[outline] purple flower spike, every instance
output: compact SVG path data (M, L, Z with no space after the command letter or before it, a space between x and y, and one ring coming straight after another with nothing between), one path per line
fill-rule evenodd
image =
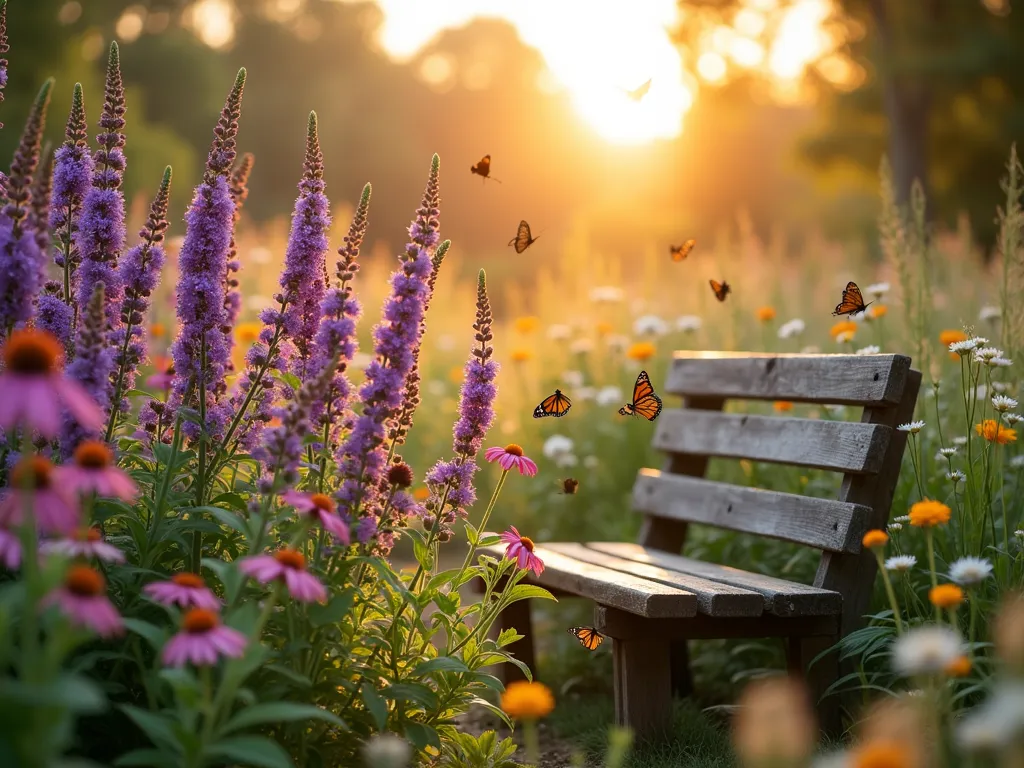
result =
M102 132L96 137L100 148L95 152L92 183L84 198L75 241L81 263L78 269L78 307L86 306L93 294L96 284L102 282L105 286L107 330L115 329L120 325L119 311L123 291L117 271L118 258L125 245L125 204L121 186L126 163L124 154L125 98L119 63L119 48L112 42L107 67L104 104L99 123Z
M43 149L42 158L35 176L31 193L31 212L29 217L30 227L34 230L36 242L44 260L49 253L51 243L48 223L52 192L52 178L54 167L54 156L51 143L47 142Z
M0 215L0 337L6 337L14 326L32 319L35 310L34 303L44 281L44 256L41 252L31 225L31 188L33 176L39 163L42 136L50 93L54 81L50 78L42 87L33 104L12 163L9 176L4 179L5 204Z
M0 104L2 104L4 99L3 91L8 81L8 61L5 54L9 52L9 46L7 34L6 16L7 0L0 0ZM0 129L4 126L0 121Z
M379 491L387 468L386 427L400 412L406 377L412 369L428 289L431 261L428 247L437 244L436 231L420 226L421 216L428 223L437 221L437 212L439 157L434 155L424 201L410 230L419 239L408 244L400 259L401 266L391 277L392 293L384 308L382 321L374 330L376 359L366 368L366 381L359 392L364 408L338 452L337 463L343 481L337 495L340 511L350 524L355 523L358 537L364 529L362 519L373 518L379 530L384 504Z
M324 165L318 137L317 115L311 111L308 122L306 149L302 178L299 183L299 196L295 204L285 259L285 267L280 279L281 289L289 301L284 313L284 331L291 344L285 359L289 371L303 381L310 377L314 343L321 315L321 305L326 287L326 255L328 247L327 232L331 223L328 199L324 192L325 186L323 179Z
M240 269L233 231L232 238L227 258L227 268L225 276L225 321L222 328L227 349L229 370L233 370L231 355L234 343L233 331L241 309L241 294L239 290L239 281L236 275ZM237 228L242 208L249 194L248 181L254 162L254 156L250 153L246 153L240 159L231 173L229 185L232 199L235 205L234 216L234 223Z
M128 411L129 403L122 395L134 387L139 368L148 359L144 330L144 322L151 295L157 286L165 258L162 244L168 225L167 216L172 170L167 166L145 226L139 232L140 242L127 252L120 266L119 277L125 291L120 311L121 324L111 336L114 355L115 372L111 405L112 416L109 423L107 439L111 439L115 420L113 414Z
M110 372L113 368L113 350L108 346L105 328L105 300L103 283L98 283L94 290L77 333L74 360L65 368L68 378L78 382L100 408L105 420L109 413ZM98 434L67 418L61 438L61 446L64 457L70 456L83 439L96 439Z
M175 378L171 402L173 406L184 405L206 410L206 427L215 437L222 434L228 414L224 406L215 407L217 398L226 391L225 375L229 354L222 330L225 316L225 276L227 272L227 257L232 238L235 205L232 199L227 177L234 160L239 117L246 72L241 69L228 96L216 128L202 183L197 188L186 217L186 233L179 257L180 278L177 287L177 313L179 332L172 349L175 371Z

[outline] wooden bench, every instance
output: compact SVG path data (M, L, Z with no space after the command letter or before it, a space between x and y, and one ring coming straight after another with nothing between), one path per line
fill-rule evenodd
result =
M690 692L686 640L739 637L784 637L790 670L804 675L816 700L839 675L834 653L811 665L812 659L859 625L868 609L876 572L875 557L860 546L863 533L886 525L907 437L895 427L912 419L921 376L910 367L910 358L898 355L786 355L676 352L663 394L683 396L684 408L664 411L654 425L653 445L668 454L663 470L641 469L633 490L633 507L644 516L639 543L545 543L536 549L546 568L534 582L560 595L590 598L595 604L595 627L612 640L616 721L643 736L666 726L673 692ZM769 577L738 567L707 563L680 555L690 524L707 525L804 544L822 552L812 585ZM837 499L822 499L703 480L711 456L825 469L843 474ZM863 406L860 423L721 412L726 401L735 399ZM529 602L522 600L502 615L502 627L514 627L526 637L512 646L517 657L534 668ZM824 728L838 733L841 712L833 696L817 707ZM497 545L489 552L500 557L504 550ZM506 664L507 680L517 671Z

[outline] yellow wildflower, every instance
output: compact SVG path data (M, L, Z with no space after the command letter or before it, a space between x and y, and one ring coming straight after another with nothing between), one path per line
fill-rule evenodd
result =
M238 324L235 330L235 336L237 341L241 344L250 344L258 339L262 326L261 322L253 322L251 321Z
M887 306L878 304L870 307L866 313L866 317L869 319L879 319L884 316L885 316L888 310Z
M958 586L954 584L943 584L932 588L929 592L929 599L932 604L940 608L954 608L960 605L964 599L964 594L962 589Z
M509 716L515 719L537 720L546 716L554 709L554 699L550 689L541 683L537 682L518 681L509 684L501 697L501 707Z
M757 319L762 322L768 322L772 320L776 317L776 310L771 306L766 305L758 308L756 314Z
M858 326L856 322L845 320L834 324L830 330L830 334L835 340L842 334L850 334L851 336L856 333Z
M925 499L912 505L909 513L910 524L916 527L932 527L949 523L951 513L950 507L939 501Z
M596 325L596 330L598 335L603 337L609 334L614 330L614 326L610 323L606 321L599 321Z
M862 540L862 545L869 550L877 547L884 547L889 539L888 535L883 531L879 529L867 531Z
M524 316L514 319L514 328L521 334L528 335L534 332L540 327L541 323L540 319L535 316Z
M654 356L656 352L656 347L652 342L637 342L631 345L627 350L626 354L630 359L638 361L645 361Z
M449 380L456 384L460 384L464 379L465 375L463 367L459 366L455 366L449 370Z

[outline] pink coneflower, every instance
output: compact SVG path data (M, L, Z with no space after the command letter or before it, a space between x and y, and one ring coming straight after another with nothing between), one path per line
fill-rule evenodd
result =
M109 637L122 633L124 628L122 619L114 606L106 596L106 586L104 578L98 571L87 565L75 565L68 569L63 585L50 592L43 600L43 606L56 604L73 625L89 628L102 637Z
M500 537L503 542L508 544L505 555L509 559L517 559L517 566L521 569L533 571L537 576L541 575L544 565L540 558L534 554L535 544L529 537L522 536L518 531L515 526L511 526L509 531L502 533Z
M104 541L100 529L95 527L91 527L78 530L71 537L44 542L39 546L41 551L47 553L59 553L70 557L85 558L95 558L107 562L122 563L126 560L124 554L116 547Z
M485 459L490 462L497 460L499 464L504 470L508 471L514 468L518 469L521 475L532 476L536 475L538 470L536 463L523 454L523 450L518 444L509 444L503 448L499 447L488 448L485 452Z
M45 457L34 455L18 462L10 473L10 485L0 501L0 525L10 527L22 525L27 504L31 509L39 530L48 534L69 534L77 528L79 516L77 506L65 489L56 485L56 472L54 467Z
M157 370L146 379L146 386L151 389L158 390L165 392L169 391L172 385L175 373L173 363L169 361L165 361L162 359L155 362Z
M21 562L21 544L19 538L11 532L5 529L0 528L0 560L8 570L13 571L19 569Z
M350 535L348 527L336 513L336 503L334 499L326 494L318 493L309 494L294 490L290 490L281 494L282 500L295 508L297 512L313 517L318 522L327 530L346 545L350 543Z
M322 602L326 600L326 589L317 578L306 570L305 557L295 549L285 547L270 555L260 555L246 558L239 562L239 567L242 572L262 583L267 583L279 579L284 581L291 596L297 600L305 602Z
M221 607L221 601L206 585L201 576L190 572L181 572L173 575L170 580L150 583L143 588L144 593L157 602L168 606L177 605L184 609L192 607L214 611L218 611Z
M127 502L132 502L138 496L138 489L134 481L122 470L115 465L113 451L106 443L96 440L87 440L80 443L74 451L72 464L64 465L57 470L61 482L69 491L81 493L93 493L105 497L115 497Z
M240 631L221 625L219 616L215 611L204 608L191 608L183 617L181 631L174 635L165 645L162 652L162 661L168 666L181 667L188 663L198 666L211 666L216 664L221 656L239 658L243 656L248 640Z
M13 331L1 350L6 368L0 376L0 427L9 432L20 426L38 431L44 437L53 438L60 432L62 412L66 408L81 426L97 432L103 428L104 422L102 411L78 383L64 377L61 371L63 349L59 341L50 333L32 328Z

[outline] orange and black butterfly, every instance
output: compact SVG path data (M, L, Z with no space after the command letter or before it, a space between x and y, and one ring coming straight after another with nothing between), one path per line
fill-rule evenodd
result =
M471 167L471 173L479 175L485 180L490 179L499 183L501 183L499 179L490 176L491 155L487 154L477 164Z
M695 239L689 239L679 246L670 245L670 254L673 261L680 262L686 259L694 247L696 242Z
M528 223L523 219L519 225L516 237L509 241L508 246L514 246L517 254L523 252L539 238L532 237L531 231Z
M723 302L725 301L727 295L731 292L731 288L728 283L724 281L720 282L713 280L709 280L709 284L715 295L718 301Z
M571 406L571 400L558 389L556 389L554 394L544 399L535 409L533 413L533 418L540 418L550 416L558 418L564 416L569 410Z
M655 393L646 371L641 371L635 383L632 401L619 409L619 414L630 416L640 415L651 421L655 420L661 412L663 405L662 400Z
M627 96L631 99L638 102L641 101L648 92L650 88L652 80L648 79L647 81L635 89L627 92Z
M570 477L571 478L565 478L559 481L560 493L567 495L573 495L577 493L580 484L578 480Z
M863 297L861 291L855 282L850 281L843 291L841 303L836 306L833 316L850 315L865 311L867 306L872 302L864 303Z
M573 627L568 629L569 633L574 636L583 647L590 651L595 651L600 647L605 637L597 631L594 627Z

